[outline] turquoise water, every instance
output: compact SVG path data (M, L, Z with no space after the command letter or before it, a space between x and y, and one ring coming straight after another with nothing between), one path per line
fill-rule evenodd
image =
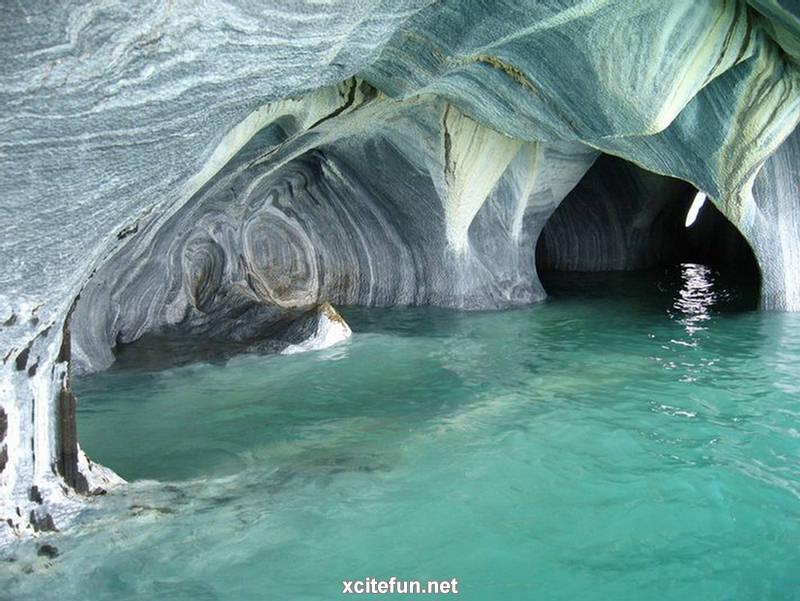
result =
M328 350L290 356L241 355L220 363L197 363L150 372L124 366L77 381L80 440L89 454L133 482L123 490L95 500L70 533L49 537L61 554L49 561L23 546L14 551L17 561L0 566L0 590L12 599L337 599L345 579L458 580L458 599L628 599L800 599L800 315L752 312L742 294L726 288L703 266L686 265L673 276L608 275L572 278L572 287L552 282L553 300L535 307L494 313L468 313L431 309L343 309L354 338Z

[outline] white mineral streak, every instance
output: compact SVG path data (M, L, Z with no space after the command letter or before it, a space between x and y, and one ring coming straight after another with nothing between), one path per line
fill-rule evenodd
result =
M575 142L561 141L557 142L540 142L524 145L511 169L518 169L523 185L512 195L525 205L518 209L513 219L512 234L518 239L523 231L523 219L530 208L529 214L534 214L533 227L538 228L533 235L534 244L541 228L560 203L581 179L594 162L599 153L593 149Z
M114 487L125 483L125 481L113 471L90 460L82 450L80 450L78 461L79 470L87 479L88 486L90 491L96 491L99 489L107 491Z
M522 140L514 139L487 128L465 116L455 108L449 107L444 112L445 177L447 190L444 196L444 206L447 240L456 252L463 252L467 246L467 232L476 214L522 144Z
M84 370L109 366L113 344L172 327L240 339L258 336L292 310L327 302L373 305L420 304L491 309L544 298L534 265L534 248L544 223L601 152L623 157L647 170L690 182L708 197L748 239L762 268L764 307L800 310L798 173L800 156L794 130L800 117L800 9L780 1L541 0L474 3L401 0L263 3L161 1L80 3L76 0L57 4L13 2L0 13L0 183L4 229L0 244L0 351L0 407L7 423L0 450L8 459L0 474L0 517L13 525L3 535L26 530L50 516L63 528L76 505L58 464L68 410L66 351L61 348L65 322L79 292L71 327L73 359ZM78 450L72 460L91 488L96 471ZM555 261L568 264L592 251L559 249ZM634 224L656 208L631 206ZM653 182L635 176L628 186L647 191ZM624 258L608 248L604 265ZM45 502L31 500L34 485Z

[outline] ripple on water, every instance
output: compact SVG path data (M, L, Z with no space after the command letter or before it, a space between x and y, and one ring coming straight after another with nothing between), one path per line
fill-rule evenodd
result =
M55 559L38 558L31 544L20 544L0 573L3 590L15 598L92 598L246 599L253 598L328 599L339 594L342 578L458 578L466 599L792 599L800 589L800 393L796 367L800 358L800 315L737 311L737 290L728 291L707 267L688 265L671 277L618 276L613 286L592 275L571 291L555 288L556 302L500 313L464 313L431 309L343 309L355 333L351 341L324 351L286 357L252 355L158 371L106 372L78 381L80 437L89 454L134 481L121 492L96 499L75 530L52 538L60 553Z

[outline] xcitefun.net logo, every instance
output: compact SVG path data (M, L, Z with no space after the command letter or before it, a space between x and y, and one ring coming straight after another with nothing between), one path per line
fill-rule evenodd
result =
M399 580L394 576L385 581L370 577L359 580L342 580L342 594L459 594L457 577L446 580L430 580L425 582L417 580Z

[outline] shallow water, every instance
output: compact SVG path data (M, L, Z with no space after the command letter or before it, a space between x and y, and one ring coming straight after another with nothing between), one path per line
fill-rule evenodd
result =
M740 293L724 288L704 266L685 265L678 274L570 276L571 285L552 281L553 299L539 306L497 313L466 313L433 309L342 310L355 333L350 341L327 350L292 356L241 355L222 363L198 363L151 372L127 365L77 381L80 440L89 454L133 482L123 490L97 499L69 534L49 537L61 554L51 561L37 556L29 543L12 551L17 561L0 566L0 593L14 599L330 599L339 597L343 580L396 577L403 580L458 579L459 599L798 599L800 593L800 315L752 312Z

